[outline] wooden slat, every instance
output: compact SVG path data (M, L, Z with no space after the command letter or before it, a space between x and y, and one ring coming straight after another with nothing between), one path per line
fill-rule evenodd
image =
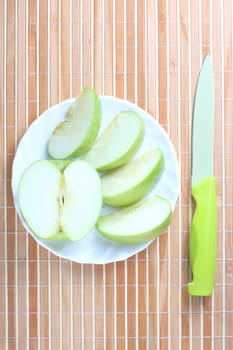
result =
M203 1L133 0L88 0L50 1L6 0L0 2L0 187L0 349L115 349L155 349L159 350L194 349L229 350L233 348L232 322L233 318L233 304L232 300L233 284L233 226L232 222L233 190L232 114L233 100L233 43L232 38L233 8L232 1L207 0ZM165 128L176 150L180 165L181 176L180 193L170 228L144 251L124 261L105 265L82 265L60 259L39 246L24 229L14 210L11 189L11 167L16 147L27 128L44 110L62 100L79 94L83 86L92 86L100 94L112 95L130 100L148 111ZM190 195L192 109L196 83L201 63L207 52L211 54L215 76L216 91L215 172L217 179L218 226L217 268L214 294L207 298L191 298L187 293L187 283L191 277L188 255L189 231L192 213L192 203Z

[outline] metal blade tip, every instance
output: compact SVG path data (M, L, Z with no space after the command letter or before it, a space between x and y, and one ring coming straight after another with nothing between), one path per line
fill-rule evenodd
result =
M208 64L212 67L211 58L209 53L207 54L206 55L203 61L202 66L203 67Z

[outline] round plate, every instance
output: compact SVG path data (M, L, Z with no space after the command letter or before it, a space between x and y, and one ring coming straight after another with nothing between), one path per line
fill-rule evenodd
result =
M22 138L19 144L13 161L12 178L12 188L15 207L24 227L34 238L40 245L46 248L57 256L77 262L82 263L90 263L101 264L113 262L125 259L141 251L150 245L151 241L141 244L134 245L117 243L109 240L101 236L95 228L82 240L78 242L63 241L43 240L39 238L31 232L21 215L18 204L17 193L20 179L25 169L33 162L40 159L49 159L47 152L47 141L57 124L63 120L68 109L74 99L68 99L48 109L38 118L32 123ZM141 116L145 124L145 137L139 150L135 156L140 154L153 147L159 146L163 152L165 160L165 169L162 177L159 182L149 194L148 196L155 194L165 197L169 200L174 210L179 190L179 177L178 164L174 148L164 130L150 115L140 108L133 104L127 101L108 96L100 96L102 107L102 121L99 135L119 112L128 110L135 111ZM104 205L101 214L109 212L110 208Z

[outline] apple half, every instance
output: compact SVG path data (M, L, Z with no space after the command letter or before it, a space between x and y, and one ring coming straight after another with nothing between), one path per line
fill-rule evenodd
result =
M101 106L99 98L95 91L89 88L85 88L79 97L77 97L70 107L65 118L54 130L48 141L48 152L51 157L55 159L62 159L78 157L88 151L93 144L98 134L101 123Z
M169 225L172 214L172 210L170 204L167 199L157 196L152 197L143 199L143 200L133 205L119 209L109 214L102 216L100 216L97 222L97 227L100 233L105 237L111 240L123 243L129 243L133 244L142 243L153 239L160 235Z
M33 163L25 170L20 182L18 196L18 200L20 211L28 227L39 237L43 239L66 240L77 241L83 238L94 226L100 214L102 203L102 190L100 177L96 170L89 164L82 160L78 160L71 162L66 161L44 160L40 160Z
M105 174L101 177L103 189L103 197L105 203L111 206L124 206L132 204L142 199L155 185L159 180L162 174L164 166L164 159L162 151L158 148L154 148L149 150L139 157L131 160L119 168L111 171Z
M103 132L88 152L84 155L83 159L87 160L93 167L100 171L104 171L116 168L127 162L136 152L142 143L144 135L144 124L140 116L135 111L123 111L118 114Z

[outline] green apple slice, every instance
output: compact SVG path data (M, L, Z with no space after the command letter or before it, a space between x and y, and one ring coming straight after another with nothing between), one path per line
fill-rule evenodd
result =
M60 190L61 173L54 165L48 161L37 161L27 168L20 182L18 197L19 205L20 210L26 222L33 232L42 238L49 238L49 236L54 236L59 230L59 215L58 194Z
M100 213L102 205L102 194L101 181L99 176L95 169L89 164L82 160L78 160L70 162L42 160L35 162L26 169L20 182L18 197L19 207L22 215L29 228L39 237L43 239L66 240L78 241L84 237L94 226Z
M101 106L100 101L95 91L89 88L85 88L79 97L77 97L69 109L64 120L56 127L48 141L48 152L51 157L55 159L63 159L77 157L89 150L89 149L93 144L98 134L101 122Z
M109 205L114 206L123 206L132 204L143 198L151 190L161 177L164 166L164 159L162 151L158 148L153 148L137 158L131 160L121 167L115 170L113 170L105 174L101 177L102 181L104 202Z
M93 167L100 171L108 170L116 168L124 164L135 154L142 142L144 135L144 124L140 116L135 111L123 111L118 114L95 142L92 148L84 155L84 159L88 161Z
M157 196L152 196L154 197L147 198L133 205L123 208L122 208L104 216L100 216L97 222L97 227L99 231L104 237L122 243L132 243L132 244L145 242L153 239L160 235L167 227L169 225L172 214L170 203L164 198Z

